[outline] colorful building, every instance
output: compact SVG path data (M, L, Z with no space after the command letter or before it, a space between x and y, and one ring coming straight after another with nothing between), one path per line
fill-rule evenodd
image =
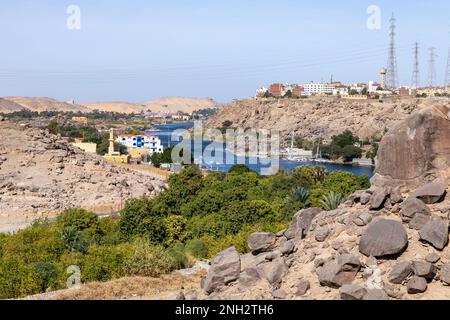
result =
M140 135L119 135L115 141L125 146L129 149L148 149L152 153L163 153L164 149L159 138L157 136L151 135L142 134Z

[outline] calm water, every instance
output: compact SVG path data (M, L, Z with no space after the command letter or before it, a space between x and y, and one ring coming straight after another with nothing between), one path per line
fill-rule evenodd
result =
M215 163L206 163L201 156L194 157L196 163L202 163L202 165L208 167L213 170L218 170L226 172L234 165L224 164L226 157L234 157L235 161L234 163L240 163L244 162L250 169L260 173L262 169L270 166L264 160L252 158L237 157L227 152L225 146L218 143L214 143L215 150L223 150L222 154L216 156L214 150L211 155L219 159L224 159ZM371 167L346 165L327 163L317 163L310 161L300 162L284 160L279 161L280 170L291 173L294 168L305 166L323 166L330 172L339 170L352 172L357 175L367 175L369 178L373 176L373 170ZM146 133L155 135L159 137L164 147L173 146L179 142L177 141L171 141L172 131L180 129L188 129L193 127L193 123L183 123L179 124L167 124L154 126L158 131L146 131ZM202 141L202 150L204 151L207 146L212 146L212 142L208 141ZM191 141L191 150L193 150L193 141ZM253 163L257 161L257 165Z

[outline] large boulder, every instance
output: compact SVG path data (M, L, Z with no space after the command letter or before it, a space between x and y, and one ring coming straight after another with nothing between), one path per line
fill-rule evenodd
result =
M417 111L391 129L383 138L380 144L377 156L377 164L374 177L372 179L372 184L379 187L394 187L402 185L412 189L422 186L426 183L433 181L439 178L446 180L450 177L450 147L450 125L449 112L450 106L444 103L441 105L437 105L425 108Z
M210 294L215 291L228 284L238 279L241 272L241 262L239 253L236 251L235 247L231 247L219 253L213 260L210 268L206 277L202 283L202 287L206 294Z
M449 237L449 221L438 217L432 217L419 231L420 239L429 243L434 247L439 250L443 250L448 243Z
M370 210L378 210L382 208L389 194L388 190L385 188L374 188L373 194L372 195L370 199Z
M352 283L361 267L360 261L354 256L350 254L342 254L336 259L328 262L322 267L317 270L319 281L322 286L327 286L333 288L339 288L344 285Z
M412 196L421 200L425 203L429 204L433 204L441 201L445 197L446 191L448 187L448 183L442 179L438 179L434 181L423 186L419 188L413 192Z
M441 268L440 272L439 277L442 282L447 285L450 285L450 262L446 262Z
M416 276L425 278L428 281L432 281L434 278L437 272L437 268L432 264L428 262L424 261L414 261L412 264L412 269L415 275Z
M265 279L272 285L276 285L280 283L285 275L290 270L284 259L280 258L270 262L258 265L257 269L259 274L261 278Z
M406 230L400 222L386 219L380 219L371 223L364 231L360 239L359 248L360 252L366 256L381 257L400 254L405 250L408 244L408 236Z
M274 248L276 241L276 235L272 233L262 232L257 232L259 233L254 233L249 236L247 240L248 244L248 246L253 252L257 253L261 252L270 251Z
M414 276L408 281L407 286L407 292L410 294L415 294L422 293L426 291L428 286L425 278Z
M364 296L367 292L366 288L363 287L359 285L353 284L346 284L348 285L343 285L339 290L340 294L340 298L343 300L362 300Z
M305 209L298 212L294 217L288 229L284 232L285 237L289 240L299 237L301 240L305 237L311 226L312 221L319 213L323 211L322 209L318 208L308 208L310 209Z

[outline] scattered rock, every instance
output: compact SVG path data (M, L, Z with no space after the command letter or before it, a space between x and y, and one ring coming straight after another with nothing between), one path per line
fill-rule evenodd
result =
M408 223L413 219L415 215L419 214L427 216L431 216L431 212L430 210L425 204L425 203L418 199L413 197L409 197L402 205L402 208L400 212L403 221L407 223Z
M401 223L397 221L384 219L380 219L373 222L364 230L360 240L359 247L360 252L367 256L381 257L386 256L400 254L405 250L408 244L408 237L405 229Z
M441 281L445 284L448 285L450 285L450 262L446 262L441 268L439 276Z
M437 271L436 267L432 264L428 262L424 261L414 261L412 264L412 269L415 275L415 276L422 277L429 281L429 282L433 280L433 279L436 275Z
M425 292L427 289L427 282L425 278L414 276L408 281L407 286L407 292L410 294L416 294Z
M438 179L421 187L412 193L414 194L410 195L421 200L427 204L433 204L442 201L445 196L448 187L448 183L441 179Z
M331 231L327 228L318 228L315 233L315 237L316 241L321 242L325 241L328 236L329 236L330 232Z
M248 287L255 285L257 282L261 280L261 278L256 267L246 268L240 275L239 278L239 284Z
M282 289L279 289L272 291L272 296L276 299L281 299L281 300L286 298L287 296L286 292Z
M434 247L439 250L443 250L448 243L449 228L449 224L448 220L445 220L438 217L433 217L420 229L419 233L420 239L429 243Z
M289 255L294 251L295 247L294 242L291 240L287 240L289 241L285 241L280 247L280 252L284 255Z
M343 285L343 286L339 288L340 298L343 300L362 300L367 291L365 288L359 285L353 284L349 284L347 285Z
M184 293L185 299L186 300L191 301L198 300L198 292L195 290L190 290Z
M417 213L408 224L409 228L416 230L420 230L422 227L428 223L431 217L431 216L418 213Z
M289 270L289 268L284 260L280 258L274 261L262 264L257 267L258 272L261 277L265 279L272 285L276 285L280 283L283 277Z
M310 282L306 280L301 280L296 286L297 290L295 294L297 296L303 296L307 293L310 288Z
M392 205L397 204L403 202L403 197L401 192L400 187L396 187L392 189L390 195L390 201Z
M305 209L298 212L294 217L289 227L286 231L284 235L289 240L299 237L301 240L305 237L310 228L312 220L323 210L319 208L308 208L310 209Z
M363 205L365 205L369 203L372 195L369 193L366 192L362 194L360 198L360 203Z
M371 222L374 216L367 212L366 212L364 213L363 213L353 220L354 224L361 227L365 226Z
M260 232L256 233L254 233L249 236L247 241L248 243L248 247L255 253L270 251L273 249L276 242L276 235L272 233Z
M241 263L239 254L236 250L234 246L223 251L216 256L213 260L210 268L203 284L203 288L205 293L209 294L234 281L238 279L240 274L241 268Z
M425 257L425 260L430 263L434 263L433 264L439 261L440 259L439 255L438 255L434 252L429 254Z
M387 188L376 188L373 193L370 199L370 210L378 210L383 207L384 204L389 194L389 192L385 189Z
M389 283L390 282L394 284L402 284L412 273L413 272L411 263L407 261L402 262L398 263L397 264L393 266L388 276Z
M389 298L386 292L382 289L368 289L364 295L363 298L363 300L373 300L371 301L380 300L389 300Z
M336 260L330 261L324 264L324 266L317 270L319 281L321 285L333 288L338 288L345 284L351 284L359 271L361 266L359 260L355 257L349 254L344 254L339 256Z

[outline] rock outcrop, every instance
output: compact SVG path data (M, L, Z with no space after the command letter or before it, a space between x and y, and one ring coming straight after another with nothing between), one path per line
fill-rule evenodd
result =
M432 189L423 185L427 183L440 178L448 182L450 171L450 129L449 109L449 104L439 104L416 112L397 125L385 135L379 147L376 173L372 181L376 186L388 186L397 187L401 185L412 189L423 187L426 191L441 191L440 185Z

